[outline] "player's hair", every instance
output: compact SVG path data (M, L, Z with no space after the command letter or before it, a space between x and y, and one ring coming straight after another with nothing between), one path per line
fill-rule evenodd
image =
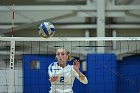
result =
M70 61L74 59L74 58L70 53L69 51L65 49L68 56L68 59L66 60Z

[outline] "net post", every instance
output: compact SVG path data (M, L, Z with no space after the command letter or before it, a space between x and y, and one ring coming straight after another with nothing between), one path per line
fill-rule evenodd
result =
M10 54L10 63L9 68L8 81L8 93L14 93L14 71L15 67L13 66L15 66L14 62L15 50L15 41L11 41Z

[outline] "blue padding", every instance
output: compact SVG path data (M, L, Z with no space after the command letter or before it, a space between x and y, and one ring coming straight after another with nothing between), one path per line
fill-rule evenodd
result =
M53 55L47 55L49 56L43 55L32 55L28 54L30 55L23 55L23 77L24 75L23 82L24 84L23 89L23 93L48 93L48 92L50 89L50 84L48 74L48 67L50 64L50 63L55 61L55 56ZM40 63L40 69L31 69L31 65L30 64L32 60L38 60Z
M89 54L88 53L87 58L88 76L89 83L88 84L88 90L91 90L86 92L88 93L118 93L116 92L117 86L116 88L117 84L117 80L116 71L117 71L116 56L113 54Z
M118 71L120 75L119 74L118 79L117 86L118 84L117 88L117 92L120 93L139 93L140 91L140 69L139 71L140 67L140 61L139 63L140 58L140 55L134 55L132 56L125 57L122 59L124 60L118 61Z
M75 79L74 83L73 88L74 93L88 93L87 90L88 92L87 88L87 85L85 85L80 82L78 81L80 80Z

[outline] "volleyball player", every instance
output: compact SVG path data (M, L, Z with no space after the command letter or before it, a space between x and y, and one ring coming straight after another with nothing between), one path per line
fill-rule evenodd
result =
M73 88L73 83L75 79L75 77L81 82L84 84L87 84L88 82L87 78L86 77L83 73L81 73L79 69L80 67L80 62L77 60L75 60L73 65L69 65L68 63L68 59L69 60L71 59L71 55L70 54L67 50L63 48L59 48L58 50L57 48L56 55L57 62L54 62L49 65L48 70L49 75L51 84L51 91L50 89L49 93L73 93L72 86Z

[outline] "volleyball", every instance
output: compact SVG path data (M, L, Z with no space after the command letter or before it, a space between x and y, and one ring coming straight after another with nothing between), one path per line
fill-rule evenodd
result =
M50 22L45 22L41 23L38 29L39 36L43 37L44 38L48 38L53 36L55 32L55 28L53 24Z

